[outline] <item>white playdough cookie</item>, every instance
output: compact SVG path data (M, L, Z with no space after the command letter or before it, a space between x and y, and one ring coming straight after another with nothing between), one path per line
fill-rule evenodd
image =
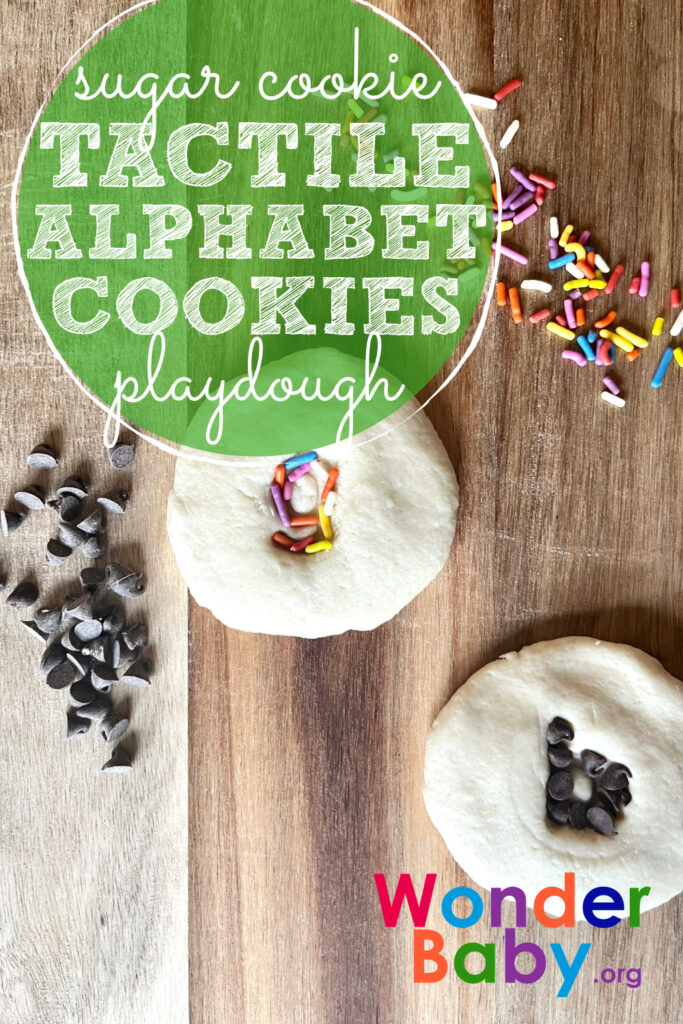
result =
M457 481L445 449L423 411L401 423L418 406L414 399L361 437L378 436L372 443L353 446L342 444L320 449L321 462L327 469L338 467L337 497L333 513L334 545L331 551L313 555L294 555L272 543L271 536L281 528L269 493L277 458L251 460L240 468L179 459L167 514L168 534L182 574L195 600L228 626L249 632L314 637L343 633L348 630L371 630L395 615L437 575L447 559L453 539L458 498ZM309 475L296 485L291 502L296 513L317 512L317 492ZM379 438L395 422L402 425ZM308 531L300 529L292 534L304 537Z
M534 644L483 667L458 690L435 720L426 745L424 796L427 810L454 858L476 883L486 888L520 886L531 900L543 885L562 885L565 871L576 873L577 917L586 891L601 884L619 890L628 908L629 887L651 886L651 894L643 899L643 912L669 900L683 888L683 772L680 733L683 716L683 685L665 671L655 659L634 648L579 636ZM584 747L629 767L631 802L614 818L615 836L551 823L546 816L546 786L549 771L546 736L548 725L558 715L573 726L574 797L585 801L592 787L577 758Z

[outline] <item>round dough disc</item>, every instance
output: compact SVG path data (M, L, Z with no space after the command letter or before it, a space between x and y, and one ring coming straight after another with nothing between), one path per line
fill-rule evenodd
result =
M314 555L294 555L274 545L270 536L281 527L273 509L269 491L277 458L250 459L240 468L178 458L173 490L168 501L167 530L180 570L195 600L230 627L246 631L312 638L354 630L371 630L395 615L437 575L448 557L454 533L458 498L457 482L446 451L426 415L413 399L362 438L377 437L370 443L332 445L319 451L323 464L340 468L332 520L335 536L332 551ZM293 502L302 513L306 495L296 491Z
M481 669L458 690L435 720L426 745L424 798L429 815L458 863L482 888L520 886L530 902L542 886L563 884L564 872L576 872L576 913L579 919L585 892L598 885L619 890L628 909L628 889L650 885L651 893L642 900L643 912L669 900L683 888L683 772L680 755L680 723L683 716L683 686L653 658L634 648L577 636L535 644L507 655ZM588 748L631 768L631 802L615 820L616 837L549 823L545 807L547 772L546 731L556 715L567 720L574 727L573 753ZM580 768L575 774L575 793L589 783Z

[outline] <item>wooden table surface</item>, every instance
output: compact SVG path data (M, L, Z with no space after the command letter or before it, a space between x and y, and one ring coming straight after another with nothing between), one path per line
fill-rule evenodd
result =
M59 704L35 690L33 640L19 636L14 615L2 608L0 899L0 1020L12 1024L180 1024L187 1020L187 888L189 880L189 1000L192 1024L521 1024L555 1022L673 1024L680 1019L680 942L683 899L645 915L640 929L576 927L571 942L592 941L591 967L642 967L642 987L594 985L594 970L582 972L569 999L557 1000L555 973L532 986L464 985L452 975L438 985L414 985L410 922L386 931L377 905L372 873L438 873L437 893L467 881L427 818L421 794L424 739L435 714L470 673L499 654L537 640L577 633L638 645L683 678L682 614L683 386L674 366L660 393L648 387L657 352L618 368L629 404L619 411L600 402L596 377L564 363L543 329L514 326L494 310L480 346L454 384L428 408L457 471L463 498L449 564L433 584L394 620L374 632L313 641L251 636L226 630L188 600L164 535L165 498L173 473L172 459L144 444L135 477L145 482L129 514L154 585L147 600L158 665L154 688L134 702L142 769L128 778L102 780L95 771L102 748L63 749L57 734ZM541 268L549 213L589 228L609 262L625 262L629 274L647 257L654 271L648 302L619 296L619 311L644 331L667 305L669 286L683 282L681 189L683 161L683 2L570 4L555 0L385 0L380 6L423 36L467 90L486 94L517 73L525 87L482 120L494 141L516 115L522 128L501 162L546 171L560 183L550 202L515 237ZM10 184L25 134L58 69L96 27L126 7L120 0L12 0L3 7L2 171L3 217L0 282L6 358L0 390L0 437L5 491L20 483L26 447L59 428L71 459L100 460L101 416L55 363L31 318L15 268L9 217ZM8 577L28 568L42 529L32 525L1 562ZM548 948L548 932L532 925L523 936ZM490 942L492 932L484 924L468 930L467 939ZM446 933L446 952L455 952L458 937ZM444 924L435 905L428 924Z

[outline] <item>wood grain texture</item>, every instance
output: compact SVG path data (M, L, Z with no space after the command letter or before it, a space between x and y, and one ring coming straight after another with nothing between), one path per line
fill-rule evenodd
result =
M128 704L136 765L129 776L105 776L99 772L109 749L95 733L64 743L59 735L66 695L48 689L37 672L42 645L23 631L16 611L0 603L0 1021L12 1024L186 1024L188 1017L187 921L187 597L165 537L165 500L173 470L173 460L140 441L132 479L133 502L122 521L110 522L111 551L145 569L151 587L129 616L139 613L148 620L155 672L151 689L121 692L116 703ZM62 453L62 466L48 478L53 487L61 483L61 472L86 471L96 489L107 489L125 476L111 470L101 440L105 417L73 383L50 352L33 319L16 270L10 219L10 190L23 141L36 112L63 64L102 22L117 12L117 4L63 0L55 3L3 3L2 20L0 306L4 360L0 385L0 499L3 506L16 488L35 476L25 465L26 454L42 439L52 439ZM33 513L19 532L0 544L0 571L11 587L27 573L36 579L46 604L70 591L85 560L77 554L58 570L44 565L44 546L55 527L52 512Z
M556 1000L557 971L532 986L466 986L451 977L437 986L412 984L412 932L404 919L395 931L382 928L372 873L438 872L438 893L469 881L450 858L425 813L421 790L424 738L437 711L474 670L501 653L537 640L576 633L635 644L660 658L670 671L683 678L681 594L683 459L680 438L683 390L673 375L659 394L648 387L657 355L619 369L629 403L623 413L600 402L598 381L559 361L559 346L538 329L514 328L505 316L492 315L481 345L455 383L428 410L455 464L464 498L449 565L431 587L391 622L374 632L310 642L229 633L200 608L190 608L190 916L191 1002L193 1023L454 1024L554 1022L672 1024L679 1019L681 898L646 916L639 931L624 924L603 934L578 926L570 942L592 941L591 962L568 1000ZM609 261L626 261L629 270L648 257L653 264L653 293L647 305L619 296L619 309L644 331L665 307L669 285L680 279L683 77L678 57L683 41L682 4L608 1L578 8L559 0L486 2L468 0L398 1L379 5L423 36L468 90L487 93L518 73L525 88L482 121L496 139L515 115L523 126L503 161L548 172L561 183L542 214L516 233L521 248L543 260L549 212L590 228ZM593 967L642 967L642 988L595 985ZM548 932L531 926L523 936L548 947ZM467 939L489 942L492 933L484 925L467 931ZM454 954L458 936L447 935L446 951ZM428 922L438 929L441 919L436 906ZM511 283L523 275L503 268Z

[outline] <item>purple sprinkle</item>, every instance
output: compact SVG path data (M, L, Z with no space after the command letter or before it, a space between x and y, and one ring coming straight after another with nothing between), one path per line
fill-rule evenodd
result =
M311 464L310 462L301 465L293 469L288 475L288 480L293 483L301 477L310 472Z
M638 293L640 297L646 297L649 291L650 275L650 265L648 261L641 262L641 270L639 291Z
M559 246L557 240L551 238L548 242L549 253L551 260L559 258Z
M513 212L518 210L534 199L535 193L528 192L527 190L523 190L520 194L510 205L509 209Z
M291 499L293 488L292 482L288 479L286 479L282 489L283 496L285 501L289 501Z
M515 213L513 220L513 223L516 225L526 220L538 211L539 208L534 201L527 206Z
M501 209L504 210L508 208L513 201L522 193L523 189L522 185L518 185L503 201Z
M562 358L573 362L582 367L586 365L587 361L585 357L579 352L572 350L564 350L562 353Z
M573 302L572 302L571 298L567 298L564 302L565 315L567 320L568 325L572 330L576 328L576 321Z
M536 186L525 174L514 167L512 167L509 172L512 177L533 194L535 194Z
M569 298L575 301L581 298L582 293L581 293L580 289L573 289L569 294Z
M271 494L277 511L282 523L286 528L290 528L291 524L279 485L277 483L273 483L270 487Z
M528 265L528 258L522 254L514 250L503 244L498 245L498 242L493 242L492 247L495 251L499 251L501 255L503 255L516 262L524 266Z
M620 389L616 383L612 379L612 378L606 375L603 379L603 383L611 393L615 395L619 395Z
M591 236L591 232L588 230L584 230L581 234L579 238L579 245L586 246Z

